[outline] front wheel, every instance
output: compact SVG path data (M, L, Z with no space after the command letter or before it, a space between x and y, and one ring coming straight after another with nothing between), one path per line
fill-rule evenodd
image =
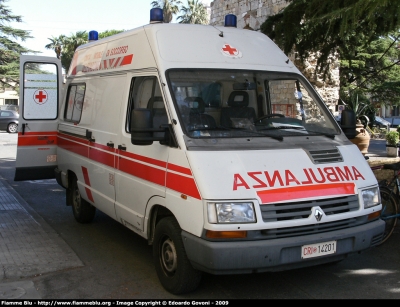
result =
M96 208L88 202L82 198L79 190L76 177L72 181L71 187L67 193L71 193L70 197L67 196L67 200L69 200L72 207L73 213L76 220L80 223L90 223L94 219Z
M397 222L397 217L393 217L398 213L397 207L397 203L390 190L384 188L380 188L381 201L382 203L381 219L385 221L385 228L382 240L380 244L384 243L391 235L393 232Z
M201 278L201 272L194 269L191 264L186 254L181 235L181 229L178 223L174 217L165 217L157 224L153 244L153 257L157 274L162 285L166 290L174 294L180 294L189 292L195 290L199 285Z
M18 124L14 123L9 123L11 124L8 124L7 128L7 132L10 133L16 133L18 130Z

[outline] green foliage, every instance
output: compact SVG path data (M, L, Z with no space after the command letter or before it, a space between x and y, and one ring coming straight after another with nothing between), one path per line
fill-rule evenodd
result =
M180 11L183 14L177 17L177 22L179 19L179 23L194 24L208 24L209 21L207 12L206 8L203 4L203 3L198 0L187 0L187 6L183 6Z
M151 2L152 9L153 8L159 8L163 9L164 22L169 23L172 21L173 15L177 14L179 11L179 7L182 3L181 1L177 0L155 0Z
M400 66L399 68L400 50L397 48L400 35L395 33L386 35L368 43L365 42L356 47L353 43L351 48L343 46L340 49L342 59L340 62L340 78L341 90L345 91L357 89L365 93L374 101L384 104L389 103L393 105L400 105Z
M19 42L24 42L26 39L31 38L28 31L14 28L9 25L10 22L22 22L21 16L13 15L10 9L5 4L6 0L0 0L0 88L8 87L17 89L19 84L19 58L21 54L30 52L35 54L35 51L30 50L22 46Z
M72 61L75 50L81 45L88 43L88 33L85 31L79 31L75 33L71 33L71 36L62 35L55 37L48 38L51 42L45 46L46 49L50 49L55 51L57 58L61 59L62 66L67 73ZM99 33L99 39L107 37L125 31L123 30L106 30L106 31Z
M99 34L99 39L100 39L114 35L125 31L123 30L108 30L104 31L100 33Z
M388 145L396 146L399 142L399 133L396 131L391 131L386 134L386 140Z
M289 5L279 13L268 18L261 26L261 31L272 39L287 53L295 50L296 54L302 62L312 53L318 53L317 66L318 72L322 72L326 80L332 65L330 55L338 53L340 60L340 85L342 91L360 90L365 95L382 104L389 103L400 104L400 70L399 65L400 51L397 47L399 43L400 15L400 0L339 0L331 1L309 0L289 0Z
M368 125L369 123L373 123L376 111L374 106L373 106L368 98L364 95L362 91L359 90L349 91L350 92L341 91L340 95L340 99L347 109L353 110L356 116L356 119L360 121L364 126Z

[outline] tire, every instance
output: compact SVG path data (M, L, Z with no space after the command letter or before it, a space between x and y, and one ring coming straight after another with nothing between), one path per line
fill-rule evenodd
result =
M97 209L88 202L82 198L79 190L76 177L72 181L71 187L67 193L72 193L69 195L67 195L67 199L72 207L74 218L80 223L91 223L94 218Z
M379 244L381 244L385 242L391 235L392 234L397 222L397 218L386 218L395 215L398 213L398 210L396 201L390 190L383 188L380 189L380 190L382 206L381 217L381 219L385 221L386 224L382 240Z
M7 132L10 133L17 133L18 131L18 124L14 123L9 123L11 124L8 124L7 128Z
M179 294L191 292L197 288L201 280L202 273L194 269L188 259L186 254L181 235L181 229L178 223L174 217L165 217L156 226L153 244L153 259L158 277L163 287L172 294Z

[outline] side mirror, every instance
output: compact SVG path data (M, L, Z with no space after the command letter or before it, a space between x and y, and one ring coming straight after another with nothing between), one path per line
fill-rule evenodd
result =
M173 147L178 147L177 142L174 135L172 127L170 124L161 125L161 127L153 128L153 115L150 109L137 108L139 109L133 109L131 113L130 129L131 133L131 140L132 144L137 145L149 145L153 144L153 141L159 141L161 145L165 145ZM162 136L154 136L158 132L162 132Z
M150 145L153 143L152 136L153 138L152 127L152 115L151 110L147 109L133 109L131 115L130 127L132 144L137 145Z
M356 126L356 116L354 111L352 110L343 110L341 116L341 127L344 133L348 139L353 139L357 135Z

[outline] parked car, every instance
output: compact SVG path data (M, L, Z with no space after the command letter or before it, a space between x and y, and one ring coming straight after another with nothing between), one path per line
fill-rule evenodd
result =
M373 124L375 126L380 129L384 128L385 129L388 131L390 130L391 123L387 121L381 117L377 116L375 116L375 120Z
M0 105L0 110L9 110L16 111L18 114L19 110L19 106L17 105L7 104L5 105Z
M19 115L16 111L10 110L0 110L0 130L5 130L9 133L16 133L18 130Z

